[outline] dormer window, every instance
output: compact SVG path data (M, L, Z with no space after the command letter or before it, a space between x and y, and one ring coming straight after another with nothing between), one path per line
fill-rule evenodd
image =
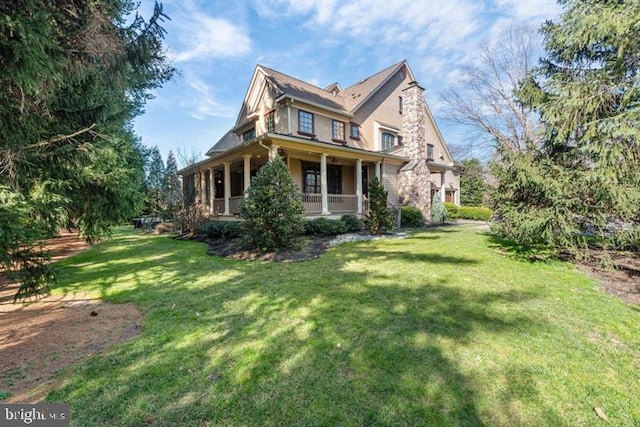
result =
M345 142L345 123L340 121L334 120L332 122L332 140L335 142Z
M382 132L381 137L381 142L382 150L384 150L392 148L395 146L395 135L392 134L388 132Z
M360 137L359 129L359 125L355 123L351 122L350 125L350 137L353 139L359 139Z
M252 128L242 133L241 136L242 142L246 142L251 140L255 138L256 136L256 132L255 128Z

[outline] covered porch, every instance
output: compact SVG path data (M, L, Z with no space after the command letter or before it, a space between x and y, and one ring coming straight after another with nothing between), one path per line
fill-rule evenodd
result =
M188 204L198 203L204 206L206 211L210 216L222 219L232 219L238 214L240 202L245 196L252 178L269 159L279 156L285 161L293 178L300 190L300 196L307 216L339 216L345 214L354 214L361 217L368 212L368 184L375 177L382 180L381 172L383 161L389 161L390 156L326 143L279 135L278 137L260 137L252 142L199 163L183 171L183 180L185 200ZM404 158L391 159L401 163Z

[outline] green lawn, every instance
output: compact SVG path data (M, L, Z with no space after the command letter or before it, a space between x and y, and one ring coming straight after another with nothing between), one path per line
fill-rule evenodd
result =
M420 231L408 239L361 242L341 245L314 261L283 264L230 260L206 256L204 244L120 231L114 238L61 263L61 282L55 292L91 291L111 302L135 302L146 315L142 335L63 372L63 385L48 396L48 400L71 404L73 425L86 426L144 425L189 426L216 425L532 425L605 425L593 409L600 406L612 425L640 425L640 311L602 292L597 284L566 263L531 263L506 256L483 231L460 227Z

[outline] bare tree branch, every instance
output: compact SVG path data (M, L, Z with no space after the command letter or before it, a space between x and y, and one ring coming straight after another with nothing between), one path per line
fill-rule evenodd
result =
M442 96L452 120L476 130L481 135L488 136L496 150L504 150L525 152L536 148L540 142L538 118L534 112L517 101L515 92L531 70L538 45L537 32L531 27L508 27L501 35L499 41L491 45L483 44L479 47L479 61L477 65L464 67L465 78L457 89L449 89Z

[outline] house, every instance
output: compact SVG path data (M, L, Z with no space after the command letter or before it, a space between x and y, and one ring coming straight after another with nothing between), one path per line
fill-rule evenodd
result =
M407 62L402 61L344 89L337 83L321 88L261 65L256 67L234 126L206 153L207 159L181 170L186 204L200 203L211 216L232 217L238 213L239 203L258 169L274 156L282 156L299 188L307 216L337 216L347 213L362 215L367 213L368 183L377 176L389 194L389 203L393 205L409 205L419 207L428 220L432 198L459 204L459 182L460 164L454 161L424 99L424 90L417 82Z

